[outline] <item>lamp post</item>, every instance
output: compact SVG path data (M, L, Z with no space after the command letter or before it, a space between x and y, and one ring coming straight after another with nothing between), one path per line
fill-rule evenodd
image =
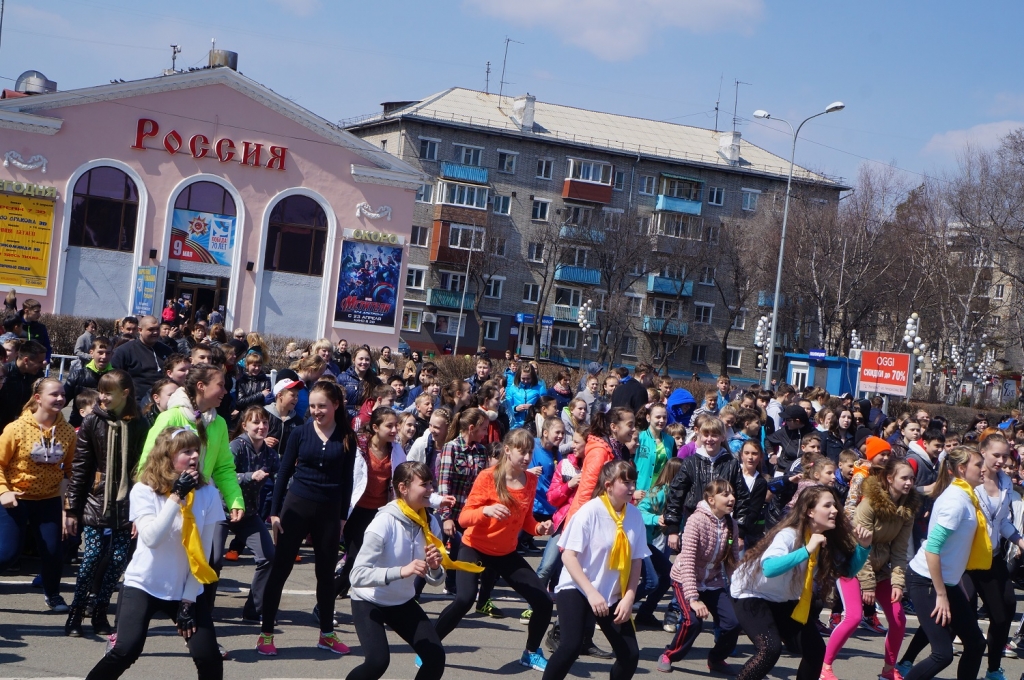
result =
M762 372L765 368L768 360L767 347L768 347L767 340L769 332L770 320L769 316L761 316L758 322L755 333L754 344L759 350L757 358L757 367L760 381Z
M819 116L834 112L840 111L845 108L845 104L837 101L829 105L826 109L803 120L794 130L792 124L784 119L776 118L789 126L792 136L792 145L785 200L779 252L779 256L773 301L773 307L771 325L773 329L777 328L778 313L780 304L781 282L783 267L786 231L793 173L794 168L796 143L801 128L810 120ZM769 334L768 343L768 354L770 362L774 354L775 346L775 332ZM767 120L772 118L768 111L758 110L753 113L754 118ZM764 382L765 389L770 389L771 375L771 364L769 363Z
M914 312L906 319L905 328L905 334L903 337L903 341L907 349L911 350L913 357L912 380L916 381L923 373L920 363L924 354L927 350L928 346L920 336L920 318L918 313Z
M589 332L592 326L589 320L589 313L592 308L592 300L589 299L579 307L577 320L582 334L582 340L580 354L580 369L583 370L583 361L584 351L588 344Z

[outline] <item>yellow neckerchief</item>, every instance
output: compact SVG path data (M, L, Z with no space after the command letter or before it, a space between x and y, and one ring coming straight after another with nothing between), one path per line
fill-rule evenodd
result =
M217 574L207 561L192 509L195 496L195 490L187 494L185 504L181 507L182 521L182 542L188 558L191 572L200 583L209 584L218 580Z
M426 510L414 511L403 499L399 498L395 500L397 506L402 513L421 528L428 543L437 548L441 555L443 567L448 570L452 569L474 573L479 573L485 570L483 566L461 561L453 561L449 556L441 539L434 535L430 529Z
M613 544L609 555L608 568L619 572L619 579L622 597L627 590L631 567L631 547L623 526L626 510L624 506L621 515L616 513L606 494L601 494L600 498L609 514L616 524L616 532Z
M813 586L814 570L816 566L819 547L812 552L809 552L809 557L802 592L799 600L791 615L792 619L802 624L806 624L809 614L813 593ZM805 535L805 545L812 535L808 531Z
M977 524L966 568L970 570L986 570L992 567L992 545L987 526L987 521L981 508L975 492L968 482L960 478L954 478L951 484L967 493L974 506L977 519Z

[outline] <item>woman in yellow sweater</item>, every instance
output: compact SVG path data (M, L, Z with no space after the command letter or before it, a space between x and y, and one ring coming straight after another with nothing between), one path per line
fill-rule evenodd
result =
M41 378L34 384L31 397L18 419L6 426L0 436L0 571L6 570L17 558L20 551L22 534L30 521L35 531L35 539L41 562L41 571L46 606L56 612L68 612L68 607L59 592L62 565L61 544L63 531L62 504L63 492L71 475L76 441L76 432L63 418L61 410L66 403L62 383L54 378Z

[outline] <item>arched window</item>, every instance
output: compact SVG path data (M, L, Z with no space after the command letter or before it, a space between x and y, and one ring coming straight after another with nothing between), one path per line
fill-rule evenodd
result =
M309 197L295 195L284 198L275 205L270 215L266 253L264 267L268 270L294 273L313 276L323 276L327 231L327 216L319 203Z
M180 209L219 214L230 216L236 216L236 209L234 201L229 192L220 185L212 182L204 181L198 181L189 185L179 193L175 203L175 209Z
M138 191L133 181L122 171L112 167L102 166L91 169L81 176L74 188L72 200L68 245L126 252L134 252L136 228L138 216Z

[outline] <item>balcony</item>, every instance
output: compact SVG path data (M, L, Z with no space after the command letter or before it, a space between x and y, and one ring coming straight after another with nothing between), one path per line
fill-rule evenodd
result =
M582 267L565 265L559 265L556 269L554 277L555 281L567 283L596 286L600 284L601 275L599 270Z
M646 316L643 319L643 331L647 333L663 333L667 335L684 336L688 334L688 323L676 320L668 320L661 318Z
M579 307L559 304L553 305L551 314L556 322L565 322L578 323L579 319ZM592 324L596 323L596 318L597 314L596 310L592 308L587 315L587 321Z
M605 233L601 230L567 224L561 227L559 231L560 238L568 240L590 243L603 243L605 239Z
M474 308L475 294L469 293L465 293L465 301L463 307L463 293L461 292L435 288L430 288L427 293L427 298L426 305L431 306L457 310L461 307L467 310Z
M562 198L566 198L585 201L595 203L610 204L612 199L612 186L585 181L570 179L564 179Z
M774 307L774 295L772 291L762 290L758 292L758 307ZM780 306L785 306L787 301L784 295L780 297Z
M693 280L682 281L665 277L659 276L655 274L648 274L647 292L678 297L692 297L693 291Z
M693 200L673 197L666 194L658 194L656 201L655 211L672 212L700 216L703 202L699 200Z
M442 161L440 174L442 178L474 183L479 184L488 184L488 170L485 168Z

